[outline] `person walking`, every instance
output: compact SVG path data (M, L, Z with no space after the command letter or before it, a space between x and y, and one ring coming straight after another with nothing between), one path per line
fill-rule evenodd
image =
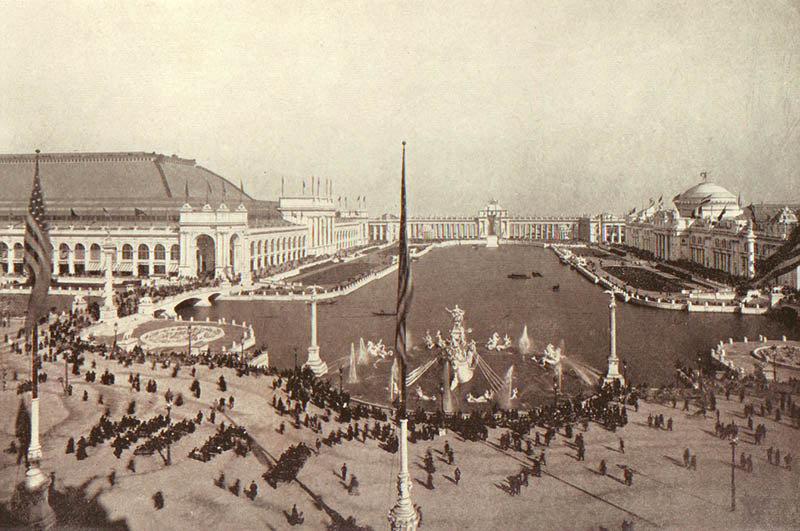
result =
M620 438L619 443L619 452L623 454L625 453L625 445L624 440Z
M342 465L341 470L341 476L342 480L346 482L347 480L347 473L348 471L346 463Z
M454 474L455 484L458 486L461 476L461 472L459 468L457 466L454 472Z

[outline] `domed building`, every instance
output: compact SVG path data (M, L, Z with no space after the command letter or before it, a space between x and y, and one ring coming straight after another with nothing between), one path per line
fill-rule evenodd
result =
M714 183L703 181L675 197L673 201L681 216L687 218L718 218L721 214L722 218L736 218L742 214L738 198L724 188Z
M362 211L343 212L335 206L330 185L321 190L320 182L295 197L284 196L277 201L258 200L245 193L243 187L197 164L195 160L144 152L116 153L55 153L38 155L39 169L51 242L54 247L53 264L55 277L81 277L99 275L103 267L103 252L112 254L114 275L135 277L206 276L247 279L276 267L367 243L367 214ZM35 167L36 154L0 155L0 214L4 222L0 232L0 274L22 275L24 223Z
M765 204L742 206L740 198L721 186L707 181L704 174L701 182L674 197L672 209L665 206L660 202L652 202L648 208L631 212L627 218L625 240L627 245L650 252L657 258L666 261L688 261L707 268L727 273L734 277L753 278L760 264L765 264L769 257L785 244L789 236L798 224L800 205L771 205ZM797 289L800 284L800 265L779 275L773 282L779 285L787 285Z

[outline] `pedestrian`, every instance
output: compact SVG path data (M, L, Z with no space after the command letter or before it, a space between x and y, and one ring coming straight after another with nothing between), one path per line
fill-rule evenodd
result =
M163 509L164 505L164 497L162 491L157 491L153 496L154 505L157 510Z
M348 471L346 463L342 465L341 470L341 474L342 480L346 482L347 480L347 471Z
M624 440L620 438L619 443L619 452L623 454L625 453L625 447Z
M607 466L605 460L601 460L599 468L599 471L601 475L605 476L607 472Z
M790 453L787 453L785 457L784 458L785 465L787 470L791 471L792 469L792 457Z
M696 455L692 455L691 458L690 463L690 467L691 469L696 471L697 469L697 464Z
M683 457L684 467L688 468L690 460L690 455L691 457L690 450L686 447L683 453Z
M459 468L457 466L454 472L454 474L455 484L458 485L460 481L461 476L461 472ZM789 456L786 457L789 458Z
M773 458L772 460L773 452L773 447L770 447L767 451L768 462L769 464L773 464Z
M670 417L667 422L667 430L669 431L673 431L673 421L672 417Z

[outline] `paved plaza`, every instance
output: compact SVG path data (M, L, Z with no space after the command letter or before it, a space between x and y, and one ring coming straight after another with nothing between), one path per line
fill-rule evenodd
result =
M126 526L132 529L260 528L287 529L287 515L295 502L305 518L302 529L320 529L353 516L357 525L385 529L387 512L394 503L399 456L380 449L374 439L324 446L309 459L296 480L273 489L261 478L270 459L276 459L287 447L302 440L312 448L316 439L343 425L324 421L320 435L305 427L295 428L289 416L281 417L271 403L273 393L286 400L286 392L272 389L272 376L237 376L233 370L197 367L203 397L196 401L189 391L192 378L185 366L174 379L170 368L137 363L127 369L116 362L88 354L84 371L94 358L98 375L107 368L116 375L116 383L109 386L72 376L73 396L65 397L61 390L62 362L44 364L49 379L42 386L42 437L45 471L57 473L51 503L59 516L59 526ZM502 451L498 444L502 429L492 429L486 442L468 442L451 433L409 445L410 470L414 484L412 499L423 508L423 529L576 529L619 528L625 519L639 528L796 528L798 524L798 471L767 464L766 448L780 448L782 455L800 453L800 440L788 420L754 417L768 428L766 442L757 447L743 417L743 404L732 394L731 401L719 396L720 421L740 426L738 452L752 453L753 473L736 468L736 512L730 510L731 445L714 435L715 412L708 412L705 419L693 405L690 410L641 401L638 413L630 406L628 426L613 433L592 422L583 436L586 444L586 461L577 461L575 445L561 431L546 450L546 464L541 478L531 477L519 496L510 496L507 477L532 464L523 452ZM108 443L88 448L88 458L81 461L64 451L69 439L87 435L107 406L114 421L123 416L131 400L136 400L136 416L145 419L166 411L165 390L184 394L185 403L170 413L175 421L209 412L209 405L220 397L235 396L235 407L217 415L216 426L207 421L171 448L172 464L167 466L158 454L136 457L136 472L126 469L132 450L116 460ZM245 425L257 448L244 458L227 451L205 463L187 457L190 451L213 433L221 421ZM3 415L0 444L5 450L14 438L14 417L20 401L11 373L26 374L26 358L2 351L9 382L0 399ZM24 477L25 464L16 465L16 455L3 452L0 498L9 501L14 485ZM223 471L229 487L239 478L243 490L255 481L259 492L253 501L221 490L213 483ZM130 371L158 382L158 393L134 392L127 381ZM359 495L349 495L339 474L344 462L360 483ZM429 489L422 461L429 448L435 458L434 489ZM674 431L647 427L650 414L674 419ZM697 470L684 468L681 455L686 447L696 456ZM446 439L454 450L454 464L447 464L442 452ZM624 484L624 465L634 471L632 487ZM154 509L153 494L163 492L164 509ZM215 384L223 374L228 383L227 392L220 392ZM607 463L607 475L597 472L601 459ZM309 403L308 413L325 414ZM453 475L457 466L462 474L457 485ZM747 396L744 403L760 403L760 399ZM116 476L113 488L107 478L114 471ZM625 454L619 451L620 438L625 442ZM104 404L97 404L102 392Z

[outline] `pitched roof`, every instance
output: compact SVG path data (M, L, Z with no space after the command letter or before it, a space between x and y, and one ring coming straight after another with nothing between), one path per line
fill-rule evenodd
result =
M188 185L190 198L204 199L208 196L211 201L237 201L240 196L238 187L219 175L200 166L193 160L153 153L135 152L114 153L40 153L40 172L44 196L48 202L121 199L135 201L145 199L168 199L185 200L185 191ZM25 201L29 195L34 166L34 154L0 155L0 201ZM244 199L253 200L249 195L244 194Z

